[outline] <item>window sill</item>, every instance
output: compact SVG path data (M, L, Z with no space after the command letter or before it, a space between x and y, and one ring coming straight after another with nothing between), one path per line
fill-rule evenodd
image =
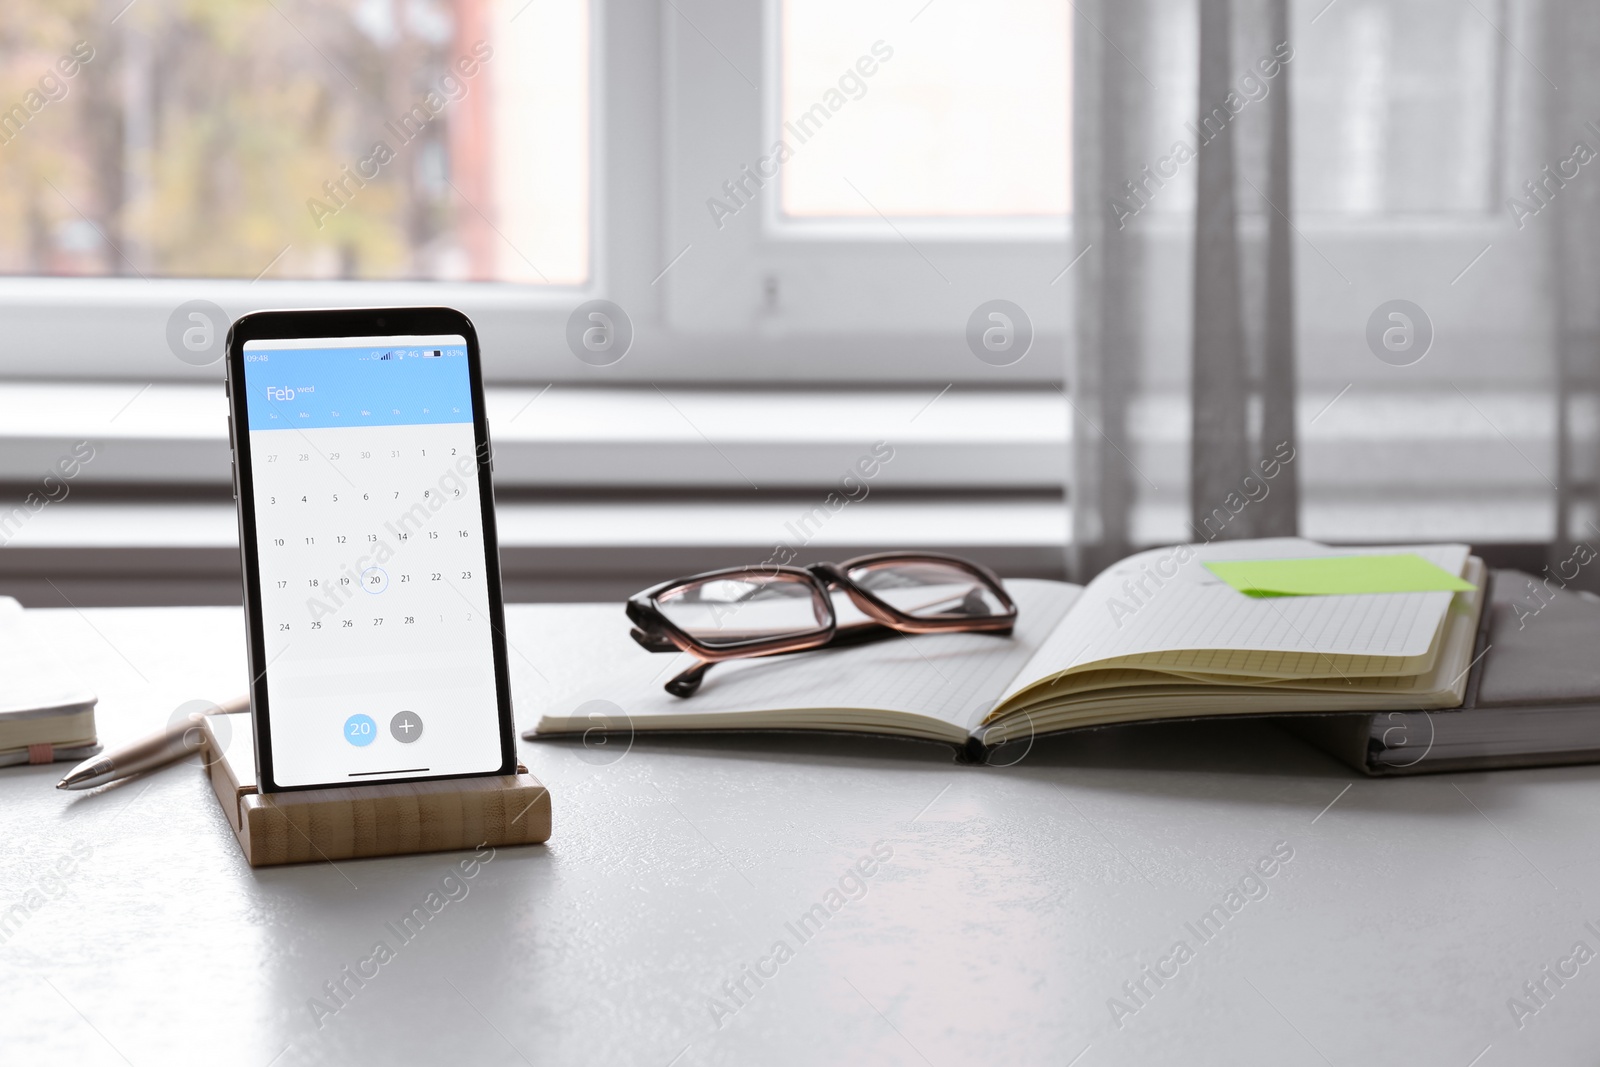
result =
M874 487L905 489L999 489L1060 492L1068 428L1065 401L1056 390L741 390L555 386L544 388L489 388L487 398L498 488L583 490L682 487L719 490L824 489L836 485L879 440L895 453L873 478ZM0 484L33 487L79 440L94 443L95 456L78 477L81 484L129 489L145 486L226 489L230 483L225 400L218 386L181 383L0 383Z
M803 390L602 388L556 385L548 389L496 388L489 391L506 591L510 600L611 600L670 576L770 558L779 543L797 548L802 562L894 548L940 550L969 555L1010 576L1061 577L1070 524L1060 491L1069 460L1070 407L1056 389ZM0 532L0 590L37 605L238 603L238 558L222 397L216 387L183 383L0 383L0 520L82 439L95 442L96 455L69 484L69 497ZM1464 539L1501 545L1546 543L1554 530L1553 494L1539 471L1554 469L1550 391L1470 391L1471 407L1449 388L1405 394L1351 392L1329 408L1335 390L1307 386L1302 395L1300 456L1305 535L1335 543ZM1129 456L1142 473L1132 531L1138 543L1166 543L1186 537L1187 402L1175 394L1143 398L1130 419ZM870 496L830 513L822 504L878 440L895 450L867 486Z

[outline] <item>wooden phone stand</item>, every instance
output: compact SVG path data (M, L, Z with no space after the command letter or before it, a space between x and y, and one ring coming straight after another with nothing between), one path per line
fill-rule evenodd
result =
M519 764L516 775L318 789L262 794L257 790L251 717L248 712L206 716L204 757L209 778L250 866L258 866L475 848L482 843L496 846L544 842L551 833L551 803L548 790Z

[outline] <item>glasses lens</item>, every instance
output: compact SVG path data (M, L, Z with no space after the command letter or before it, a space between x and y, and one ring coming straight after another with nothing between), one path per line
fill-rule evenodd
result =
M717 577L676 587L658 596L655 602L667 619L704 645L715 646L809 634L829 625L829 608L810 581L793 575L750 574Z
M970 619L1004 615L1008 610L986 580L963 568L935 560L904 560L866 564L847 571L849 578L862 588L903 613L914 617L933 619Z

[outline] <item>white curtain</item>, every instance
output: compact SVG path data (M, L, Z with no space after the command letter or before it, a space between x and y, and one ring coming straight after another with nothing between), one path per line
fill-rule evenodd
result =
M1600 157L1583 164L1581 148L1600 151L1600 4L1552 4L1546 13L1543 54L1548 58L1549 83L1543 86L1545 122L1540 136L1555 180L1550 180L1541 169L1532 192L1525 187L1509 190L1525 223L1536 224L1540 217L1549 217L1550 306L1557 372L1557 445L1553 477L1558 488L1555 534L1546 565L1558 582L1600 589L1600 568L1588 561L1600 543L1600 435L1596 433L1600 412Z
M1171 357L1182 336L1170 308L1188 301L1190 455L1187 476L1187 525L1196 540L1296 533L1298 471L1274 449L1295 439L1295 360L1289 88L1292 57L1285 0L1196 0L1193 34L1183 32L1182 6L1158 1L1091 0L1077 4L1082 22L1075 35L1075 233L1088 249L1076 279L1076 343L1067 386L1075 404L1073 508L1076 573L1093 572L1133 548L1135 503L1145 488L1162 492L1153 475L1133 459L1135 395L1176 376ZM1181 43L1192 37L1193 94L1173 85L1163 90L1149 72L1173 76L1162 47ZM1160 112L1175 96L1191 100L1191 117L1167 138L1160 135ZM1176 289L1177 265L1155 261L1191 256L1189 293ZM1193 185L1187 219L1174 203L1186 182ZM1151 296L1168 309L1151 312Z
M1600 536L1600 163L1567 166L1578 139L1600 151L1600 4L1556 0L1074 0L1073 246L1072 334L1065 376L1074 425L1067 491L1072 518L1071 572L1082 579L1131 551L1153 543L1291 534L1354 542L1444 538L1531 546ZM1547 164L1568 175L1559 187L1542 175Z

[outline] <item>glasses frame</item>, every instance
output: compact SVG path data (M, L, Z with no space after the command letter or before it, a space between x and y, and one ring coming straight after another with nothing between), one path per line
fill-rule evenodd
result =
M732 660L780 655L869 641L891 633L922 634L945 632L982 632L1008 636L1014 629L1018 610L996 574L981 565L959 557L936 553L882 552L861 556L839 563L822 562L804 566L747 566L714 570L668 581L630 596L624 609L635 627L629 632L636 642L651 652L685 652L700 661L665 684L667 692L685 698L696 692L711 665ZM746 578L754 576L769 578L784 576L811 586L814 604L826 605L827 623L807 632L713 644L703 643L671 621L656 601L664 595L682 587L721 578ZM1002 606L1002 613L983 617L924 618L904 613L849 578L849 571L868 564L931 562L963 571L985 586ZM870 621L840 627L832 600L832 590L841 589Z

